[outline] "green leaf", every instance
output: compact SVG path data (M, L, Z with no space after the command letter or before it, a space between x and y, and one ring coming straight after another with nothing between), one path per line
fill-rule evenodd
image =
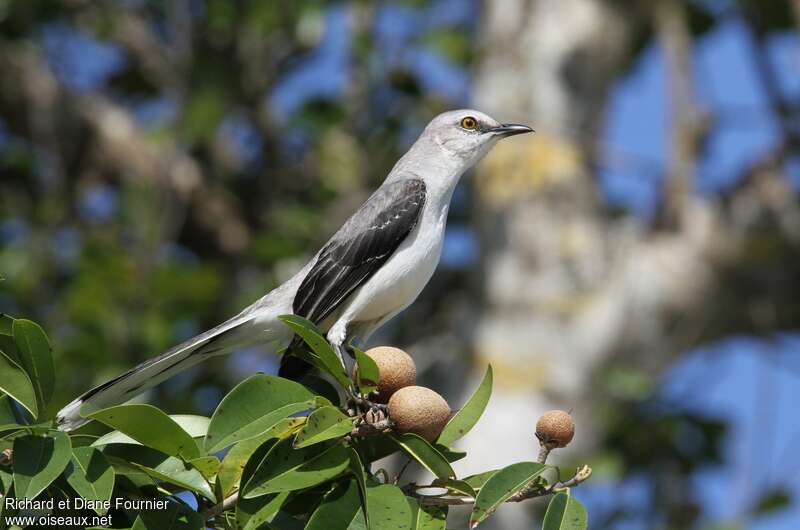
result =
M10 473L0 468L0 495L7 496L11 488L13 481L13 475ZM3 502L0 502L0 507L2 506Z
M108 450L104 449L102 451L114 470L115 474L115 485L125 487L129 485L135 489L142 490L156 487L157 483L155 479L143 471L140 466L135 466L127 461L125 457L119 457L111 455Z
M347 388L352 387L352 381L346 373L341 359L317 328L309 321L296 315L283 315L278 318L289 326L311 348L319 362L317 367L331 375L342 387Z
M406 433L402 435L392 434L392 437L406 454L414 459L439 478L450 478L455 477L455 473L445 457L424 439L413 433Z
M310 374L303 377L299 382L316 395L324 398L333 403L340 403L341 399L337 387L332 384L329 380Z
M287 491L278 493L267 497L262 497L255 499L241 499L237 504L237 519L244 530L266 530L274 528L270 523L287 499L291 493Z
M369 530L411 530L412 514L411 509L401 489L393 485L385 484L367 488L367 501L369 516Z
M13 336L13 324L15 319L4 313L0 313L0 335Z
M169 415L169 417L193 438L201 438L205 436L211 419L203 416L189 415ZM124 444L134 444L141 445L141 443L120 431L114 430L94 440L91 445L97 447L115 443Z
M169 415L169 417L193 438L203 438L207 433L210 423L210 418L205 416L184 414Z
M179 426L172 418L156 407L146 404L126 404L103 409L92 413L88 417L99 421L127 435L144 445L171 456L176 456L186 459L192 459L200 457L200 451L192 436Z
M0 350L0 390L15 400L27 410L29 411L34 418L38 417L37 397L30 379L26 371L4 353Z
M452 463L461 460L467 456L467 451L457 450L434 442L433 447L443 455L448 462Z
M73 453L70 461L65 470L64 474L67 481L78 494L85 499L96 501L106 501L110 499L115 479L114 471L102 452L92 447L78 447L73 449ZM107 510L95 509L98 514L103 515Z
M204 444L207 452L216 452L236 442L260 435L290 415L312 408L322 399L298 383L277 377L263 374L255 374L237 385L220 403L212 416ZM324 399L326 405L331 404Z
M277 494L251 499L246 499L240 494L236 504L236 518L240 526L244 526L252 516L267 504L270 503L281 494ZM241 484L244 485L251 479L256 470L262 463L278 441L276 438L270 438L257 447L244 465L241 475ZM248 443L252 441L251 439L240 443Z
M432 483L433 486L444 487L448 488L453 493L475 498L477 494L476 490L467 482L463 480L459 480L450 478L446 479L441 479L437 478Z
M532 462L521 462L506 467L498 471L487 480L477 495L470 518L470 528L474 528L483 521L503 503L537 477L543 472L546 465Z
M395 453L398 449L397 443L390 436L370 436L368 437L357 437L351 440L350 445L357 450L360 458L365 463L371 463L386 457Z
M168 502L166 509L140 511L131 529L132 530L201 530L205 528L205 522L201 514L195 512L176 502Z
M207 479L209 479L218 473L221 464L220 459L215 456L205 456L186 461L196 469Z
M448 511L448 506L438 506L420 505L416 499L408 497L406 499L412 511L412 524L411 528L414 530L445 530Z
M53 361L52 352L48 339L41 327L33 322L23 319L18 319L13 322L12 330L20 363L30 377L37 399L38 408L40 412L44 410L52 397L55 383L55 369Z
M473 428L482 415L489 401L492 390L492 383L493 379L491 366L487 366L487 370L481 383L467 402L447 423L436 441L436 443L446 446L450 445L455 441L462 437Z
M148 447L135 445L112 444L105 447L103 452L117 471L119 462L110 457L122 460L129 466L139 470L157 480L199 493L213 502L217 501L208 482L198 470L186 464L176 457L170 456Z
M14 455L13 466L15 494L16 498L24 498L33 499L37 496L60 475L70 461L72 454L70 440L66 433L56 431L47 436L24 435L14 439L13 448Z
M313 412L309 415L306 423L301 430L297 433L294 444L294 448L301 448L332 439L341 437L351 432L354 419L347 416L338 409L334 407L321 407Z
M560 492L551 499L543 520L542 530L584 530L588 528L588 519L586 510L581 503L572 497L568 493Z
M244 471L245 465L257 449L267 440L272 438L285 439L292 435L306 420L305 416L297 418L286 418L262 435L242 441L236 444L228 451L223 460L217 475L217 481L223 497L227 497L236 489Z
M496 474L498 470L492 470L469 476L464 478L463 481L477 491L482 488L485 483L495 474Z
M294 450L288 440L283 440L274 447L255 471L252 477L243 488L244 498L252 498L271 493L302 489L316 485L331 479L339 475L348 467L349 459L347 448L341 445L336 445L326 448L318 446L312 446Z
M365 469L358 452L352 447L348 447L349 459L348 470L355 478L358 485L362 501L362 509L364 516L365 524L368 529L370 528L370 516L367 503L367 486Z
M351 480L339 485L324 497L323 501L312 514L304 530L348 530L362 513L361 498L357 481Z
M380 379L379 369L374 360L358 348L353 348L356 356L356 372L359 390L362 395L366 395L377 390Z
M0 394L0 424L7 425L14 424L18 424L9 396Z

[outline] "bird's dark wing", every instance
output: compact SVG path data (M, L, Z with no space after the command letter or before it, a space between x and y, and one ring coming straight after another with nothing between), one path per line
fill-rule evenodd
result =
M426 196L426 187L421 179L404 179L379 188L343 226L332 238L319 254L316 261L300 285L293 303L293 312L318 324L332 313L344 299L373 275L391 256L417 224L423 208Z

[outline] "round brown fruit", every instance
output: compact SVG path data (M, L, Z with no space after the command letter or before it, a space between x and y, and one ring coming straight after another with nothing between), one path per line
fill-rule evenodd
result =
M381 403L387 403L390 397L398 390L415 384L416 380L416 366L410 355L401 349L388 346L380 346L369 349L365 353L374 360L379 370L380 380L377 385L379 394L375 401ZM357 377L353 369L353 378Z
M536 423L536 435L542 444L550 444L554 447L562 448L568 445L574 437L574 423L569 413L559 410L552 410L543 414Z
M430 442L436 439L439 435L450 417L450 407L443 397L429 388L418 386L408 386L399 390L392 395L388 403L390 419L394 422L394 429L400 433L414 433L424 438Z

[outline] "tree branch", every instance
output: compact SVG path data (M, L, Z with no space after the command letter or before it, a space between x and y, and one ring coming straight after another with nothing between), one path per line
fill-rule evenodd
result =
M567 481L559 481L549 486L543 487L539 487L525 488L510 497L506 502L520 502L531 499L545 496L553 494L565 489L577 486L589 478L592 473L592 469L585 465L577 469L576 474ZM439 487L434 485L428 485L424 486L415 486L406 492L417 499L420 504L435 506L473 505L476 499L468 496L428 496L417 493L416 490L433 487Z

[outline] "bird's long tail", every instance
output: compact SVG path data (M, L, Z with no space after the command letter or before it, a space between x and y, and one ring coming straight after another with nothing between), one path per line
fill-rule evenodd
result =
M211 356L228 353L242 345L236 337L242 334L236 333L238 328L250 320L248 316L240 315L186 341L158 356L148 360L120 375L88 391L61 409L57 415L57 425L60 430L71 431L88 422L83 416L100 409L122 403Z

